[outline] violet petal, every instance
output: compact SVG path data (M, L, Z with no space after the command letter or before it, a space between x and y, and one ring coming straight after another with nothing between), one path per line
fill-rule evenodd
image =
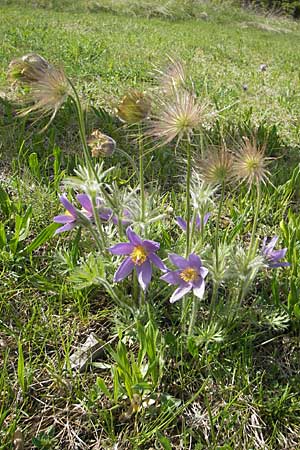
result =
M141 266L136 266L137 275L138 277L138 281L143 290L146 290L151 280L152 274L152 268L150 263L147 259Z
M69 201L65 195L62 195L59 197L61 202L67 211L69 211L71 215L75 218L77 218L77 211L75 207Z
M131 253L133 251L134 247L132 244L128 243L119 243L107 249L113 254L116 255L127 255Z
M159 268L159 269L163 271L167 271L168 270L166 266L163 262L156 254L152 253L151 252L148 256L148 257L155 266Z
M131 271L132 271L134 267L134 263L132 261L130 257L127 257L121 264L117 270L114 276L114 282L118 282L121 281L128 276Z
M276 260L278 260L284 258L286 254L287 250L287 248L283 248L285 249L275 250L277 251L271 251L273 252L269 255L271 259Z
M292 265L288 262L282 262L272 263L272 261L269 265L269 267L274 268L286 267L290 267Z
M187 285L178 287L173 293L170 299L170 303L173 303L179 300L185 295L191 291L192 287L191 283Z
M179 270L177 271L171 271L161 276L160 279L161 279L172 285L176 285L184 283L180 276L181 271Z
M273 250L278 240L278 236L274 236L267 245L266 248L268 251L268 253Z
M202 299L204 295L205 289L205 284L204 280L201 280L200 286L198 287L194 287L193 290L194 295L200 299Z
M143 242L141 238L129 227L128 227L126 231L126 234L130 242L135 246L143 246Z
M202 267L202 263L200 257L197 255L193 253L191 253L188 258L190 265L198 270Z
M57 229L54 234L56 235L57 234L63 232L72 230L75 226L75 222L71 222L73 223L68 223Z
M53 221L57 223L62 223L62 224L74 222L75 220L73 216L67 215L58 215L53 218Z
M181 256L178 255L174 253L168 255L170 261L175 265L181 269L185 269L185 268L189 267L189 263L186 259Z
M210 211L208 214L207 212L204 216L203 222L204 226L206 225L211 215Z
M89 196L86 194L78 194L76 197L79 203L80 203L84 210L85 210L91 215L93 215L93 212L92 203Z
M160 246L161 245L157 242L150 240L144 240L142 245L148 253L153 253L159 250Z
M179 227L184 231L186 231L187 227L187 223L186 222L182 217L178 216L176 217L176 221Z
M199 270L199 272L202 278L204 279L207 275L209 271L208 270L208 269L202 266Z

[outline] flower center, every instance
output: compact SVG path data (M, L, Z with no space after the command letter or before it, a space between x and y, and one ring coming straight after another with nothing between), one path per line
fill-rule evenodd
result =
M248 170L253 172L260 168L260 160L254 157L249 157L246 162L247 168Z
M147 259L147 253L143 246L137 245L139 246L135 246L130 256L132 261L134 264L139 266L143 264Z
M191 267L189 267L185 269L180 273L180 277L183 281L187 282L191 282L195 281L198 277L199 276L197 270Z
M65 210L65 215L70 216L71 216L73 215L69 212L71 211Z

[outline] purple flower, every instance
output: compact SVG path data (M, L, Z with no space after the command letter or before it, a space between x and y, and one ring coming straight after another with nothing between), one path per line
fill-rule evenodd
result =
M287 250L287 248L282 249L278 250L274 250L274 248L278 240L278 236L274 236L269 242L267 245L267 237L264 237L261 251L266 261L266 262L270 268L286 267L291 265L290 263L286 262L280 262L279 260L285 257Z
M64 215L59 215L54 217L54 222L63 224L63 226L62 226L55 231L55 235L56 234L66 231L70 231L71 230L77 225L78 221L78 215L77 210L69 201L65 195L61 195L59 198L64 207L65 207L66 211ZM84 199L84 204L86 203L86 199ZM79 200L80 204L83 199ZM82 205L84 209L86 208Z
M176 221L179 227L184 231L186 231L187 227L187 223L182 217L178 216L176 217ZM195 228L198 230L201 230L201 219L198 213L196 216L195 224ZM208 220L211 215L211 213L207 213L206 215L205 213L203 220L203 225L205 226L207 224ZM192 227L192 223L191 221L191 225Z
M151 280L152 274L152 268L151 263L163 271L167 270L166 266L159 257L155 253L160 249L160 244L150 240L142 240L129 226L126 231L129 242L116 244L108 249L113 255L129 255L121 264L114 276L114 282L118 282L122 280L130 274L134 268L136 269L139 283L143 290L146 290Z
M80 223L82 223L82 220L79 216L78 211L75 206L71 204L65 195L61 195L60 200L66 210L65 214L61 215L55 216L53 220L54 222L64 224L54 232L56 234L71 230L75 227ZM90 197L86 194L79 194L75 196L82 207L81 213L89 220L93 220L93 212L92 203ZM99 217L103 220L109 220L113 212L108 208L101 207L101 202L97 199L97 208L100 208L99 213Z
M191 253L187 259L184 258L176 254L169 254L170 261L180 269L178 270L170 271L162 276L161 279L172 285L179 285L170 298L170 302L173 303L177 301L192 290L193 290L194 295L201 299L203 297L205 289L205 282L204 280L208 273L207 269L203 267L201 259L195 254Z

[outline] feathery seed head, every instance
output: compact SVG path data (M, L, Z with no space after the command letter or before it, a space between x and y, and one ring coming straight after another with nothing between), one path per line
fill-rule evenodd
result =
M113 153L116 147L116 142L111 137L104 134L99 130L96 130L92 132L91 136L88 140L88 144L91 149L91 153L93 157L104 157L111 156Z
M7 76L10 81L14 83L19 82L26 84L30 84L33 82L37 82L41 80L46 72L51 66L48 61L41 56L37 54L33 53L29 53L19 58L13 59L9 64Z
M233 158L231 153L224 147L219 148L212 148L200 161L197 161L200 169L203 180L208 183L213 185L222 184L230 180L233 176Z
M270 173L266 168L269 162L269 158L265 156L266 145L259 146L254 138L250 142L250 138L244 137L244 142L240 149L236 153L234 159L233 167L234 175L237 180L244 181L250 186L254 184L265 183L269 180Z
M153 120L148 133L149 135L162 141L162 145L168 144L173 140L177 138L177 143L184 138L190 139L195 129L197 129L205 120L207 112L207 105L199 103L193 94L185 90L178 90L174 89L172 98L168 96L167 100L160 100L160 110L157 116Z
M28 95L28 100L34 104L20 112L20 116L24 116L32 112L39 112L41 117L51 114L50 120L49 121L45 128L47 128L53 120L57 112L66 100L70 92L70 86L63 69L50 66L48 68L38 80L30 83L30 92Z
M144 92L140 92L136 90L132 90L124 96L120 104L118 105L117 110L118 117L123 121L129 124L134 124L144 120L148 117L151 109L151 103L149 98Z

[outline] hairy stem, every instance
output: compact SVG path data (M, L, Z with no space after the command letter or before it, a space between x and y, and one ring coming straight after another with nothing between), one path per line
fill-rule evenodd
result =
M190 321L188 331L188 335L191 336L192 336L193 332L193 330L196 320L198 311L199 299L195 296L193 296L192 304L192 308Z
M84 116L79 97L74 85L70 79L68 79L68 81L73 91L74 95L74 97L71 96L71 100L72 99L75 106L78 118L79 128L79 132L83 148L85 159L86 164L90 169L98 182L99 182L98 176L93 164L88 146L86 138L86 130Z
M221 196L219 204L217 219L216 223L215 242L215 249L216 267L216 271L218 274L219 268L219 233L221 216L222 208L224 202L225 190L225 184L223 180L221 190Z
M186 258L187 258L190 252L191 248L191 203L190 199L191 179L191 171L192 167L191 160L191 145L189 141L188 140L187 149L187 169L186 190L186 221L187 225L186 232Z
M138 130L139 137L138 135L139 151L139 174L140 194L141 218L141 221L143 225L144 227L145 225L145 198L144 177L144 173L143 156L144 158L143 152L143 148L142 135L141 128L139 125Z
M214 249L215 251L215 267L216 279L213 283L213 289L210 307L209 320L211 320L213 315L214 310L217 303L219 286L220 285L219 278L219 234L221 217L222 207L224 202L225 190L225 184L223 180L221 190L221 195L218 210L216 225Z
M106 241L103 229L99 215L97 209L96 198L94 194L93 196L91 196L92 203L93 215L94 216L97 229L102 245L102 250L104 250L106 245Z
M191 203L190 199L191 177L191 171L192 167L191 160L191 145L188 139L186 148L187 156L187 168L186 191L186 222L187 226L186 231L186 246L185 257L188 258L191 250L191 241L192 243L191 234L192 229L191 222ZM181 317L181 321L183 334L185 334L186 328L185 320L186 316L187 304L187 298L185 295L182 301Z
M251 239L249 249L249 260L251 259L256 249L256 239L257 241L256 235L258 220L261 198L261 188L259 183L257 183L256 187L256 191L257 195L256 202L254 217L253 222L251 235Z

